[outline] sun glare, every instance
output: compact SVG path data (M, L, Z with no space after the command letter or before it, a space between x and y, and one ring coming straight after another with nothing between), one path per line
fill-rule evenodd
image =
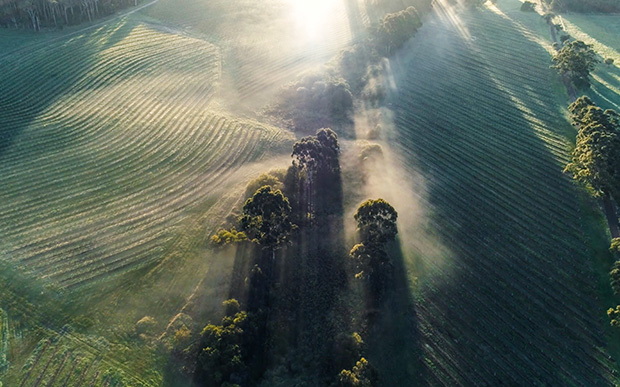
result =
M294 20L300 34L304 35L307 39L315 39L321 36L323 31L327 25L335 10L337 1L331 0L289 0L292 6L292 9Z

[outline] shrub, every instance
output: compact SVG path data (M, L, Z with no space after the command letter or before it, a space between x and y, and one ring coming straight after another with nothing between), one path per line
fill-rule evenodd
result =
M242 242L247 240L246 234L242 231L237 231L235 227L233 227L229 230L223 229L219 229L215 235L211 236L210 241L211 245L215 247L219 247L228 244L237 243Z
M156 325L156 321L153 317L149 316L146 316L141 319L135 324L135 329L136 333L141 334L152 334Z

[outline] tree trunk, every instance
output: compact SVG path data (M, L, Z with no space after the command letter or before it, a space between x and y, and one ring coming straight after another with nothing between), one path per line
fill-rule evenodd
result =
M618 226L618 219L616 213L615 207L608 193L606 193L602 200L603 209L607 220L611 236L614 238L620 237L620 234Z

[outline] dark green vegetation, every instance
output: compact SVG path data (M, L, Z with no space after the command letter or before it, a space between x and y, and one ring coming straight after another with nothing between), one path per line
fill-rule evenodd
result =
M590 87L590 72L594 70L596 66L600 61L597 56L591 45L586 44L582 41L567 40L566 39L560 49L553 59L554 65L551 67L556 69L560 74L569 78L571 83L578 89L586 89Z
M594 12L603 12L607 13L616 12L620 12L620 0L546 0L553 10L560 12L566 12L564 11L589 13Z
M620 303L609 285L612 261L598 204L560 171L570 160L572 129L564 117L567 98L555 73L550 68L549 28L537 14L520 12L521 1L500 0L467 10L440 2L415 35L388 58L371 42L386 12L398 14L413 2L313 2L315 8L325 7L337 22L324 24L318 36L294 25L285 2L238 0L161 0L146 11L65 37L6 45L2 38L17 31L0 31L2 95L0 99L2 142L0 153L0 255L0 373L5 386L175 386L236 384L265 386L382 385L610 385L617 382L618 333L611 329L605 310ZM310 94L332 121L343 119L339 137L311 122L300 130L314 134L297 140L289 132L267 124L257 110L273 100L278 88L308 74L310 66L334 58L326 70L309 83ZM612 89L602 93L604 86L615 85L616 67L600 66L592 73L592 100L605 109L618 100ZM367 197L385 197L398 211L398 218L386 203L374 214L375 200L362 207L357 219L381 220L376 224L362 222L356 235L355 211ZM344 89L352 96L347 115L336 115L326 106ZM246 229L238 222L248 198ZM355 43L336 55L348 40Z
M105 16L132 5L137 6L139 0L61 0L57 1L45 0L2 0L0 4L0 27L11 28L27 28L38 31L44 28L61 28L65 26L77 24L87 21L91 23L94 19Z
M618 114L612 110L603 110L595 105L588 97L581 97L569 106L573 122L579 129L574 150L572 154L572 161L568 163L565 169L573 174L573 178L583 184L597 197L613 197L616 202L620 203L620 124Z
M351 136L353 127L354 99L375 106L383 100L386 92L384 82L381 78L383 72L380 64L381 58L391 54L414 36L422 24L419 14L414 7L410 6L405 9L385 15L376 23L371 25L362 36L361 42L341 51L337 57L332 60L332 65L327 70L303 78L284 86L278 97L279 101L269 109L269 113L277 118L279 122L295 131L303 133L312 132L322 127L332 127L342 135Z
M520 9L521 11L528 12L533 12L537 11L535 9L536 5L532 2L528 1L524 1Z

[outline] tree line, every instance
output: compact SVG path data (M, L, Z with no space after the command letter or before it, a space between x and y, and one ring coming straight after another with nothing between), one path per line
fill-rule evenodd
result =
M382 81L377 81L382 75L381 59L392 54L416 34L422 23L419 13L414 6L408 6L404 9L386 14L376 23L369 26L364 39L339 53L325 70L306 76L283 87L276 103L267 109L267 113L289 128L302 133L311 133L322 127L330 127L344 135L350 134L353 124L354 100L375 106L381 102L387 94ZM380 8L379 4L387 5L381 2L369 6ZM426 1L417 1L422 4L431 3ZM385 2L393 5L395 2Z
M247 192L256 189L246 200L235 225L229 229L220 229L211 239L212 245L221 246L234 243L253 244L260 248L251 270L246 277L251 295L243 309L237 299L224 301L225 314L219 324L208 324L202 331L194 347L183 349L195 355L189 359L194 365L194 378L200 385L215 386L243 386L257 384L265 371L265 364L257 364L255 358L264 355L266 345L264 341L274 314L273 305L278 305L278 298L282 296L274 274L278 261L300 259L297 255L286 251L276 256L276 251L312 238L313 234L325 227L329 218L342 216L342 209L333 203L343 200L338 193L340 184L340 148L337 134L330 129L320 129L315 135L302 138L293 145L291 165L285 173L279 172L263 175L249 183ZM351 277L363 283L369 308L376 307L390 279L392 266L385 245L395 239L397 232L397 214L395 209L383 199L368 199L360 205L354 215L361 243L354 246L349 255L337 257L345 267L348 259L355 269L350 273ZM340 333L330 353L320 354L333 359L332 374L325 377L321 384L335 386L374 386L378 380L377 372L363 355L365 342L358 332ZM344 278L337 278L343 274L336 274L335 282L345 282Z
M0 26L7 28L24 28L39 31L43 28L60 28L64 26L75 25L86 21L91 22L97 18L112 14L120 9L133 5L137 6L139 0L0 0Z
M561 12L578 12L582 13L597 12L611 13L620 12L620 0L544 0L554 11Z

